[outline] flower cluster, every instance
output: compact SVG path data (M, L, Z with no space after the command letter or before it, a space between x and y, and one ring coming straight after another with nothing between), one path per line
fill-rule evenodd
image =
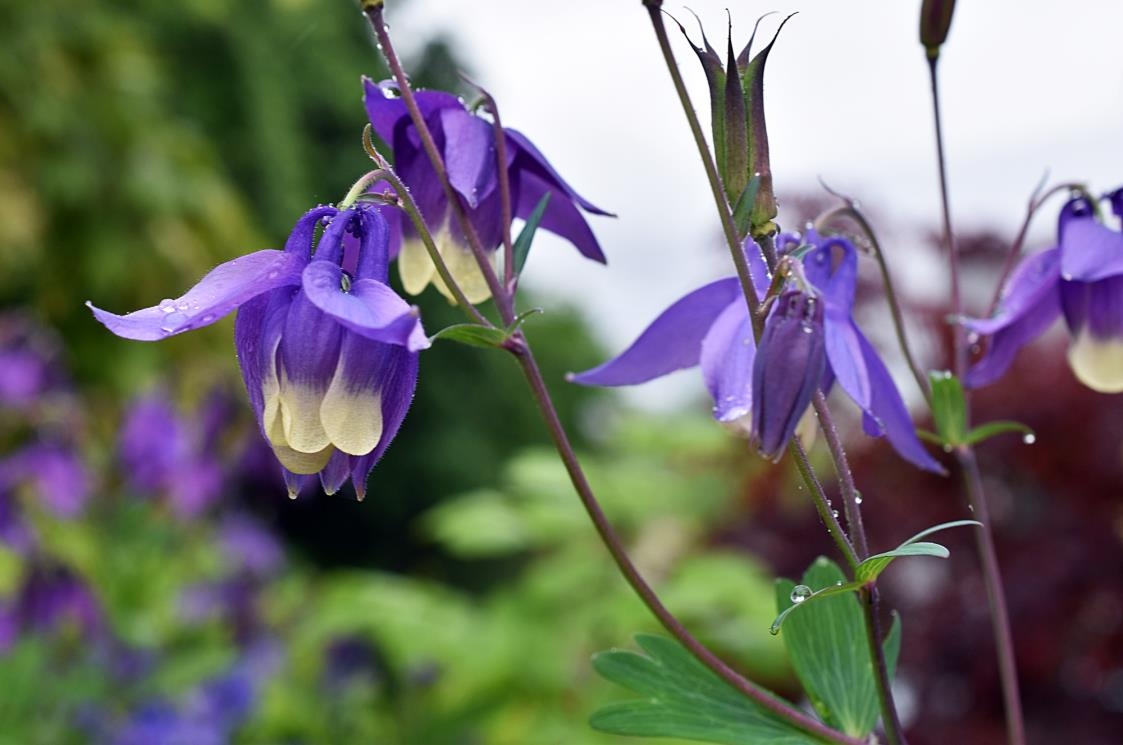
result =
M971 332L990 337L986 352L967 373L965 383L976 388L997 380L1009 368L1018 350L1047 330L1062 313L1073 339L1067 356L1075 377L1091 389L1107 393L1123 392L1123 231L1108 227L1097 219L1095 206L1085 195L1068 200L1059 214L1057 245L1025 259L1002 289L1000 304L991 319L968 318L963 323ZM1123 222L1123 187L1105 196L1115 216Z

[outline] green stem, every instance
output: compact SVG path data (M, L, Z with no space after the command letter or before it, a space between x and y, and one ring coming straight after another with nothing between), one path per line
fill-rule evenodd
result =
M518 332L513 338L517 342L508 348L515 356L530 386L532 394L572 483L588 515L622 575L649 610L670 634L698 660L728 684L761 707L780 717L806 733L830 742L851 745L862 745L863 741L832 729L810 716L792 707L734 671L697 640L662 603L631 561L621 541L599 504L562 425L534 357L522 334Z
M836 468L844 510L846 517L849 535L860 561L869 555L868 544L859 506L857 491L849 464L837 430L830 415L825 396L820 390L814 394L812 405L819 420L820 428L823 433Z
M853 574L860 560L846 533L842 528L831 506L823 488L808 459L806 451L797 439L793 438L788 447L788 451L812 497L812 501L822 520L840 552L847 562Z
M888 669L884 654L883 639L879 614L879 594L874 584L869 584L860 593L860 602L864 610L867 621L865 625L868 646L874 665L875 679L879 690L889 689L891 685ZM904 745L903 729L891 697L878 695L883 726L889 745Z
M957 450L957 457L965 478L968 501L976 519L982 523L977 532L977 549L982 566L992 627L995 638L1007 726L1008 742L1012 745L1024 745L1025 737L1011 627L1005 602L987 503L975 455L969 445ZM961 379L966 369L968 346L964 328L958 321L962 315L962 301L959 291L959 272L958 253L952 229L938 89L937 57L929 57L929 67L939 171L944 238L949 254L952 294L952 312L956 322L953 328L954 349L953 356L955 374ZM969 404L965 415L968 428L970 424Z

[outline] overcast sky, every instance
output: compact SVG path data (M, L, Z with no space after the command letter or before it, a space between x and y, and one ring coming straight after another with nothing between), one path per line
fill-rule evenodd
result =
M498 100L505 124L526 132L572 185L593 202L620 215L590 220L610 260L607 268L586 262L568 245L541 238L528 264L527 282L535 288L583 307L613 351L628 343L670 302L711 278L730 273L703 172L640 0L473 0L413 0L401 9L387 11L393 37L408 52L410 40L439 31L452 38L474 75ZM1048 167L1052 180L1085 179L1100 191L1123 184L1123 2L1088 0L989 0L959 3L940 65L954 217L960 228L990 226L1012 236L1031 190ZM908 226L936 225L938 202L926 62L916 34L919 0L805 0L771 4L694 1L689 5L702 19L713 45L725 46L725 6L731 8L735 48L746 43L756 17L766 11L799 12L785 28L768 62L765 93L774 177L779 191L815 191L818 177L894 219L882 227L889 235L908 236ZM669 23L676 52L701 114L707 110L705 81L689 47ZM922 271L902 269L914 291L942 291L940 264ZM649 389L638 399L679 398L698 381L681 378ZM697 25L684 7L672 2L664 6L695 34ZM1054 210L1035 224L1040 241L1048 241ZM783 14L764 20L761 36L770 36Z

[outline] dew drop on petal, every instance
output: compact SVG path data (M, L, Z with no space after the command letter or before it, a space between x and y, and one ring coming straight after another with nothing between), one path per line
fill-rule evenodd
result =
M166 313L174 313L176 309L174 300L170 298L167 298L160 301L159 306L160 310Z
M171 334L180 329L182 325L186 323L188 319L186 315L173 309L165 317L160 330L167 334Z
M185 300L180 299L175 305L175 308L180 311L186 311L190 309L190 304Z
M812 595L812 591L808 586L800 584L794 587L791 592L790 597L791 602L795 604L801 603Z

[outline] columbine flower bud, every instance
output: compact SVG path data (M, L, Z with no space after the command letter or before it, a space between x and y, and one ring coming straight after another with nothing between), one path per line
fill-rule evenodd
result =
M956 0L924 0L921 11L919 29L920 41L925 47L930 58L936 58L939 54L939 49L946 39L949 31Z
M793 434L815 391L822 381L826 363L823 304L819 298L801 291L788 291L781 296L767 319L759 344L753 368L752 435L761 454L773 460L778 459Z
M705 72L710 93L712 131L715 160L730 204L736 207L755 176L759 180L747 225L738 226L756 238L775 231L774 220L777 210L773 189L763 102L763 79L766 60L777 37L750 59L751 38L740 54L735 56L730 38L725 64L703 34L701 47L692 46Z

